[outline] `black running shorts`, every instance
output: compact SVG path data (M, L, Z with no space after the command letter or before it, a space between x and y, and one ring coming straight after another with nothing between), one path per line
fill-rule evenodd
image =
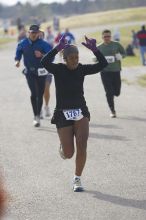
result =
M64 115L62 110L59 110L55 109L54 112L53 116L51 120L52 125L53 124L56 124L56 126L58 129L64 127L71 126L73 125L75 121L73 120L66 120L65 116ZM86 106L82 108L81 108L83 116L88 118L90 121L90 113L87 106Z

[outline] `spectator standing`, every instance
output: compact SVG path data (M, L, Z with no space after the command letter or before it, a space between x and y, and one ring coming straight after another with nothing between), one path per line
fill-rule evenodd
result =
M145 26L144 24L141 28L141 30L137 32L137 36L139 43L139 47L141 58L142 65L144 65L145 67L146 63L146 31Z
M113 39L114 41L118 41L119 43L120 39L120 32L118 28L115 28L113 35Z
M133 30L131 31L132 35L132 45L133 49L136 48L137 50L138 46L138 42L137 35L135 31L136 30Z
M54 35L53 35L51 26L48 26L47 29L45 36L46 34L45 39L53 48L54 44Z

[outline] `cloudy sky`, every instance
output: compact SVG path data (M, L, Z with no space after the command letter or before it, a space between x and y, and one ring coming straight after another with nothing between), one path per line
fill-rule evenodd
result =
M38 2L47 3L58 2L62 3L66 1L67 0L19 0L19 1L19 2L23 3L28 2ZM17 3L18 1L18 0L4 0L0 0L0 3L7 5L13 5Z

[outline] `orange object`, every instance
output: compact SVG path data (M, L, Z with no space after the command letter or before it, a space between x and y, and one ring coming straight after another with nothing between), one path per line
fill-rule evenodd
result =
M3 215L5 211L7 202L7 194L5 190L2 182L1 177L0 178L0 220Z

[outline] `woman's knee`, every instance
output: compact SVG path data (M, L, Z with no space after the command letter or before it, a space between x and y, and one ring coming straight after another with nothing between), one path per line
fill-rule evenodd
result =
M65 156L67 159L71 159L73 156L73 154L65 154Z
M64 154L67 159L71 159L73 157L74 153L74 149L70 150L66 149L67 150L63 149Z

